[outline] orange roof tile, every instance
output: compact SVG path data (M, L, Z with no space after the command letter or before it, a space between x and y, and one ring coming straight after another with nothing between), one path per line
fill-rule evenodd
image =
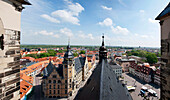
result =
M31 61L34 61L35 59L36 58L28 57L24 57L20 59L27 59Z
M23 79L20 83L20 100L25 94L26 96L26 94L33 86L24 80Z

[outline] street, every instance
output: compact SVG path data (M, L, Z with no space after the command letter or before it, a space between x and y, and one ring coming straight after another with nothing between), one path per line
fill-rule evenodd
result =
M144 86L148 88L148 89L152 89L157 92L158 97L155 97L151 96L150 95L149 100L159 100L160 98L160 87L155 84L151 83L147 83L142 80L139 79L132 75L133 74L127 73L122 73L122 75L124 78L124 82L127 83L127 86L132 86L136 85L136 90L130 93L133 99L134 100L142 100L145 98L140 96L140 94L138 97L138 95L140 92L142 86Z

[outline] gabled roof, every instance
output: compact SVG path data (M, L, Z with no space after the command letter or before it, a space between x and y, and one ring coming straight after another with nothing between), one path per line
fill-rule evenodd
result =
M85 63L86 57L79 57L80 62L82 67L84 67Z
M170 14L170 1L169 3L163 11L154 19L158 20L162 19L160 18L164 16L169 16Z
M92 74L83 88L79 90L79 91L76 97L75 96L75 100L130 100L132 99L130 95L126 89L125 88L127 87L123 87L122 84L117 78L114 72L111 68L109 64L108 65L106 58L105 60L103 59L97 66Z
M44 77L43 75L43 79L48 77L53 71L55 69L61 78L63 78L63 65L62 64L58 64L58 67L57 67L54 65L53 65L51 61L50 61L48 65L46 65L48 66L44 68L43 73Z
M76 72L80 72L82 69L82 67L79 57L78 57L74 59L75 61L75 68Z

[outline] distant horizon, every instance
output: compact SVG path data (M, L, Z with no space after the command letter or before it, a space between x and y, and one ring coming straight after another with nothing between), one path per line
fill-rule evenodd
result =
M46 45L59 46L67 46L68 44L63 45L51 44L21 44L21 46L24 45ZM126 47L139 48L139 46L110 46L106 45L104 46L111 47ZM70 43L70 46L96 46L100 47L102 45L71 45ZM160 47L146 47L140 46L140 48L156 48L160 49Z

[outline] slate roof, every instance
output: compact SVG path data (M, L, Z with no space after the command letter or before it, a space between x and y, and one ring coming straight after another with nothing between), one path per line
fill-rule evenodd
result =
M79 58L81 57L76 58L74 59L75 61L75 68L76 72L80 72L82 70L82 66Z
M75 96L75 100L132 100L132 99L126 88L127 87L123 87L121 82L117 80L116 76L114 72L111 68L107 61L107 59L102 59L102 62L99 63L92 74L83 88L79 90L79 91L76 97Z
M86 57L79 57L80 62L82 67L84 67L85 63Z
M63 65L61 64L59 64L57 68L56 66L52 64L51 60L50 63L47 65L48 66L44 68L43 73L44 77L43 75L43 79L48 77L53 71L53 69L57 69L56 70L61 78L64 78L63 73Z
M117 68L123 68L121 66L117 65L110 65L110 67L114 69Z
M168 15L169 17L170 13L170 1L169 3L163 11L154 19L159 20L160 20L160 18L166 15Z
M71 51L70 44L68 44L67 49L67 50L64 55L64 58L74 58L73 53Z

